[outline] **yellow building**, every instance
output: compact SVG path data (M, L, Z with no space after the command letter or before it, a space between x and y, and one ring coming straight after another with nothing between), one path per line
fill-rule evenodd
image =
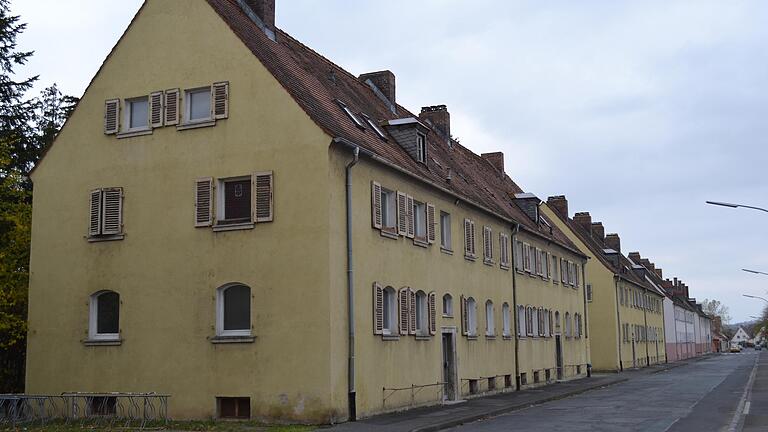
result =
M617 371L627 368L646 366L666 361L664 334L663 294L648 281L645 267L633 263L622 254L619 234L606 234L602 222L593 222L589 212L576 213L573 219L569 217L567 199L563 196L548 197L547 205L542 206L543 213L555 221L555 225L563 231L590 259L586 271L589 325L591 341L591 359L594 370Z
M322 423L545 383L584 375L589 361L583 273L586 258L539 208L539 200L520 189L504 172L503 154L476 155L451 139L449 113L444 106L427 107L417 116L396 103L394 74L384 71L354 77L274 26L274 0L147 0L90 84L71 118L32 175L35 186L31 261L27 390L40 395L69 391L170 393L170 414L174 418L243 417Z

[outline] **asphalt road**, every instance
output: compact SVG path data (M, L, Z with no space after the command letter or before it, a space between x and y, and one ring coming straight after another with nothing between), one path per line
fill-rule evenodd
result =
M578 432L583 431L640 431L644 432L683 431L695 432L757 430L768 431L768 426L754 424L759 429L752 429L750 424L764 420L749 414L768 411L768 397L760 394L761 388L753 387L753 382L768 385L768 353L761 355L765 367L755 368L761 354L749 349L741 353L718 355L659 373L638 377L627 382L576 396L451 429L455 432L505 431L509 430ZM764 402L767 406L756 406Z

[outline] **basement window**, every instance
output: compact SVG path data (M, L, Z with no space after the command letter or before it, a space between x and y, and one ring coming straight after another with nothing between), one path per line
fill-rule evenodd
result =
M510 375L505 375L504 378L504 386L505 388L509 388L512 387L512 376Z
M250 397L216 397L217 405L217 417L223 419L250 419Z
M88 415L95 416L111 416L116 414L116 396L94 396L87 398L87 409Z
M478 380L476 379L470 379L469 382L469 393L472 394L477 394L478 392Z

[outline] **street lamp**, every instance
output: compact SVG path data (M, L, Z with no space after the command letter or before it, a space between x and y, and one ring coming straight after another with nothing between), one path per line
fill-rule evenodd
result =
M745 297L751 298L758 299L765 301L767 303L768 303L768 299L766 299L762 297L745 294L742 295Z
M733 208L746 208L768 212L768 209L752 206L740 204L731 203L723 202L710 201L706 201L707 204L726 207Z
M765 272L748 269L742 269L742 271L755 274L768 275L768 273Z

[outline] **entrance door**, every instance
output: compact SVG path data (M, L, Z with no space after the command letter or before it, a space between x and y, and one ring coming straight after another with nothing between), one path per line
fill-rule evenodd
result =
M562 349L561 338L560 334L555 336L556 348L556 363L557 379L562 381L563 377L563 360Z
M442 332L442 339L443 361L443 379L444 385L443 400L457 400L456 383L456 353L454 336L455 338L455 333L451 332Z

